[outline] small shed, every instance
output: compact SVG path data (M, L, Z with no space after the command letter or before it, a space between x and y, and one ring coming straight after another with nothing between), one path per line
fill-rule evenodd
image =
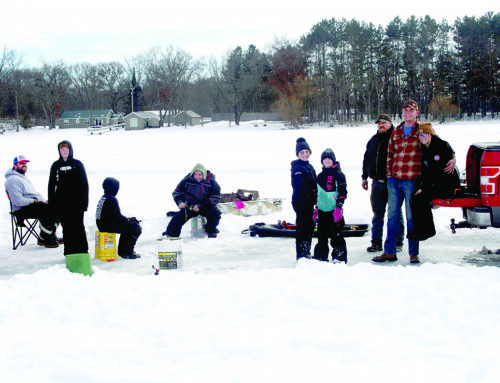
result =
M177 125L188 125L192 126L197 125L201 125L201 119L202 117L193 111L182 111L175 115L174 118L174 123Z
M139 112L133 112L124 117L125 123L125 130L140 130L148 128L158 128L160 120L158 115L152 112L143 111Z

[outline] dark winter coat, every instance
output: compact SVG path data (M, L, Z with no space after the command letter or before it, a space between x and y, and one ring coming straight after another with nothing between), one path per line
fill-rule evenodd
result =
M86 172L83 164L78 160L73 157L73 149L72 144L68 141L62 141L58 146L62 143L66 143L69 147L69 156L65 162L59 154L59 159L52 164L50 171L48 187L48 200L50 205L57 210L61 210L86 211L88 207L89 193L89 187Z
M323 168L317 178L318 192L317 205L319 210L324 211L333 211L337 207L342 207L343 204L347 196L347 186L345 174L342 171L338 162L335 162L332 168Z
M369 177L375 180L386 180L388 144L395 126L392 126L387 132L381 133L378 132L367 142L366 149L363 160L363 168L362 179L365 180Z
M421 145L422 155L422 175L421 190L432 198L443 198L452 197L456 189L460 187L459 175L456 169L451 175L443 171L449 161L454 157L454 152L449 143L434 135L429 146Z
M317 192L316 173L314 167L307 161L298 159L291 162L291 183L293 188L292 203L295 211L305 208L309 208L315 205L317 200Z
M96 223L99 231L109 231L113 232L113 228L117 227L124 223L128 222L127 217L123 216L120 209L118 201L116 197L119 189L119 181L107 177L103 184L104 190L104 194L99 201L96 212Z
M201 209L215 206L220 202L221 196L221 188L215 179L215 175L209 171L204 169L198 169L195 167L192 171L181 180L172 194L176 205L182 202L186 203L191 208L196 205ZM197 170L204 172L205 178L199 183L194 177L194 172Z

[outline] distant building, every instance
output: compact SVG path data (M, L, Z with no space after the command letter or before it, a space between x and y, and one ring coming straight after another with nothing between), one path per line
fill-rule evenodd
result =
M68 111L64 111L58 121L59 129L68 128L87 128L90 126L108 126L117 124L121 122L122 118L122 114L115 114L112 109L106 109L102 110L88 110Z
M202 117L193 111L182 111L180 112L174 116L174 124L179 125L188 125L192 126L197 125L201 125L201 121Z
M243 112L240 118L240 122L260 120L269 121L282 121L282 119L277 113L273 112ZM212 113L211 117L213 122L220 121L234 121L234 113Z
M133 112L124 117L125 123L125 130L140 130L148 128L158 128L160 120L158 114L153 112L143 111L138 112Z

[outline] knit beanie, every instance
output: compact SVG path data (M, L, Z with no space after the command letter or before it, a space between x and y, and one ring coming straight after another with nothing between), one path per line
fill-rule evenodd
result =
M419 135L423 133L427 133L432 135L436 135L436 133L433 128L431 123L421 123L419 126L417 133Z
M334 153L332 149L331 148L327 148L321 155L321 162L323 165L323 161L326 157L327 158L331 159L334 163L336 162L336 158Z
M312 154L312 152L309 145L304 138L301 137L297 139L296 144L296 154L298 157L299 152L302 150L306 149L310 151Z

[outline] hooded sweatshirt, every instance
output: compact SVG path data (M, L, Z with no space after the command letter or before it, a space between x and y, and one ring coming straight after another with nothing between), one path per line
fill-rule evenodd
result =
M69 147L69 156L65 162L60 154L59 159L52 164L50 171L48 189L48 196L49 204L58 210L73 210L86 211L88 207L88 198L89 190L86 172L83 164L78 160L73 157L73 149L72 144L68 141L61 141L57 147L59 152L59 145L65 142Z
M9 195L10 200L12 204L12 211L16 211L35 202L35 198L39 201L45 201L44 197L36 191L30 181L25 175L20 173L13 169L9 169L5 174L6 181L5 182L5 187Z
M197 163L189 174L185 176L177 186L172 195L177 206L181 202L186 203L190 208L196 205L201 209L206 207L215 206L220 202L221 194L221 190L219 185L215 179L215 175L208 170L201 164ZM204 177L202 181L198 182L194 177L194 174L197 170L202 172Z
M109 177L104 180L103 184L104 194L98 202L96 213L96 223L99 231L110 231L114 227L128 221L127 217L123 216L120 209L118 201L116 197L119 189L119 181L113 178Z

